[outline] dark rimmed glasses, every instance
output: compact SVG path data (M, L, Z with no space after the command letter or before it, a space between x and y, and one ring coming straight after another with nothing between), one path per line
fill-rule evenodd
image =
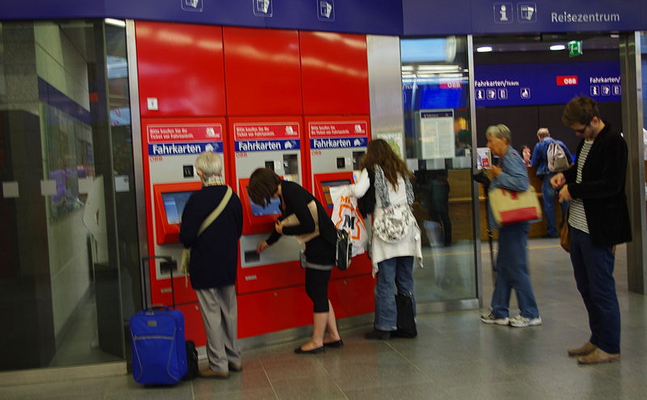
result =
M585 128L579 129L573 129L573 131L579 134L583 135L585 130L590 126L590 122L583 127Z

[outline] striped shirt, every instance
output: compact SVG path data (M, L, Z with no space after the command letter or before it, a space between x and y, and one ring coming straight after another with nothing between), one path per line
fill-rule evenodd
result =
M570 202L568 223L570 226L586 233L590 233L588 227L585 211L582 199L574 199ZM592 147L593 141L585 141L582 147L578 157L576 180L576 183L582 183L582 171L591 147Z

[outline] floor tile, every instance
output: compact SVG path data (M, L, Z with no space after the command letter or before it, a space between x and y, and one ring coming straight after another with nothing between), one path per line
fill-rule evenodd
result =
M346 346L315 355L295 355L293 349L308 339L246 351L243 355L244 372L231 374L228 380L198 379L173 386L147 388L134 382L131 376L122 376L0 388L0 400L100 400L206 400L210 399L245 400L386 400L446 399L451 400L487 399L560 400L645 400L647 391L647 297L626 292L626 260L621 256L617 258L615 274L622 317L622 360L616 363L590 366L578 365L576 359L567 356L565 349L582 345L589 337L587 314L576 288L568 255L559 249L555 240L530 240L529 258L532 282L544 323L540 326L520 329L482 324L479 318L481 310L458 311L417 315L419 336L413 339L365 340L363 336L372 327L366 326L341 331ZM452 279L460 279L449 268L458 262L437 251L432 260L441 260L443 268L430 269L420 276L417 291L430 284L430 290L450 290ZM489 304L492 290L488 257L484 257L483 274L483 305ZM439 288L433 281L435 274L444 274L445 281ZM515 314L516 298L512 295L510 313Z

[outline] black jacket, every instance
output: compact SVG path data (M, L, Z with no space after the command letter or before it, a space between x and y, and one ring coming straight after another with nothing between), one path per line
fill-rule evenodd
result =
M238 241L242 232L242 208L241 203L237 195L233 193L227 205L217 219L198 237L197 233L202 223L219 204L226 192L227 186L219 185L204 187L190 197L183 211L180 233L180 242L187 248L192 247L190 265L190 276L192 287L196 289L206 289L232 285L236 282L238 256Z
M582 170L582 183L575 183L577 172L577 163L564 173L570 194L574 199L582 199L584 206L589 231L594 245L600 247L608 247L631 240L631 233L625 188L625 184L627 165L627 147L626 143L620 134L614 130L605 121L605 127L596 137L590 149ZM578 145L577 154L579 159L584 140Z
M318 200L309 192L298 184L287 181L281 181L282 196L285 206L283 213L283 217L294 214L299 218L300 225L283 228L283 235L299 235L313 232L315 229L315 224L311 214L307 205L313 200L317 203L320 235L312 239L306 243L305 256L307 261L314 264L327 265L333 264L335 260L336 229L332 221L327 212ZM274 244L281 236L275 230L267 240L268 245Z

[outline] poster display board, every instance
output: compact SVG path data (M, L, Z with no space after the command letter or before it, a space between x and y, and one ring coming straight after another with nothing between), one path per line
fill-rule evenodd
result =
M451 158L455 157L454 115L454 111L450 109L445 110L422 110L418 112L418 116L420 143L420 155L422 159Z

